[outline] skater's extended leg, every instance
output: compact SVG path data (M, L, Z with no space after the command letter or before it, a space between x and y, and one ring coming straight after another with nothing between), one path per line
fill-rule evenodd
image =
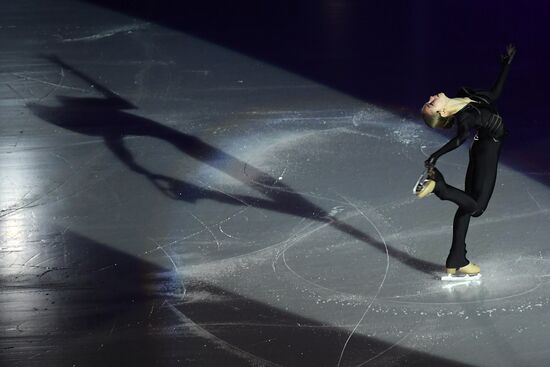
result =
M444 179L440 171L433 167L433 177L436 182L435 190L433 191L436 196L442 200L448 200L453 202L459 206L459 208L466 212L472 213L476 211L478 206L476 201L467 193L452 186L447 184Z

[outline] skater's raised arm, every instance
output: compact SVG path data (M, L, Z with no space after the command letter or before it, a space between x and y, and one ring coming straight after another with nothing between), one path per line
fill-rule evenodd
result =
M465 142L469 136L469 129L467 125L462 123L457 123L457 135L449 141L443 146L431 155L428 160L425 161L426 165L435 165L436 161L443 155L457 148Z
M493 101L497 100L500 96L505 82L509 73L510 65L514 57L516 52L516 48L511 44L509 44L506 49L506 51L501 57L501 70L498 78L495 82L492 87L488 92L488 97Z

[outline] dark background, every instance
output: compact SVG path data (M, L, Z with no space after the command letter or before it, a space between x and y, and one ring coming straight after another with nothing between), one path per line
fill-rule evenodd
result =
M139 2L120 0L88 0L94 3L188 33L297 73L368 101L405 108L416 109L428 94L441 90L451 95L460 85L489 86L497 76L499 65L499 55L508 43L516 43L518 51L503 99L501 110L515 114L522 110L523 121L530 122L541 119L533 106L543 102L543 87L548 81L548 74L545 69L549 54L547 25L549 5L542 1L530 3L486 1L437 2L433 1L353 1L323 0L301 1L211 1L193 2L166 0Z
M429 95L441 91L452 97L460 86L490 87L498 75L501 55L507 43L514 43L518 49L499 107L510 135L504 154L505 162L524 172L545 172L550 168L545 159L545 145L538 142L550 129L547 125L545 87L549 81L547 66L550 53L548 25L549 5L545 1L523 2L476 1L355 1L333 0L289 1L211 1L193 2L170 0L139 2L124 0L87 0L117 11L176 29L283 68L369 102L377 104L407 116L417 116L419 109ZM535 178L549 184L546 174Z

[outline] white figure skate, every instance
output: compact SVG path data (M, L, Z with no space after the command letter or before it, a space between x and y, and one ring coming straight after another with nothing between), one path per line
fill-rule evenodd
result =
M436 185L435 181L430 178L430 170L426 169L421 175L413 188L413 194L420 198L423 198L427 196L432 193Z
M469 263L469 264L463 267L459 268L446 268L447 274L441 277L441 280L446 281L468 281L477 280L481 279L480 267L473 263Z

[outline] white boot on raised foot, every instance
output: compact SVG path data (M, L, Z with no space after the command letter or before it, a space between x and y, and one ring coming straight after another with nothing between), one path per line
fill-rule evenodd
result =
M419 178L415 185L413 189L413 193L419 198L423 198L432 193L436 186L436 182L430 177L431 175L429 170L425 170Z

